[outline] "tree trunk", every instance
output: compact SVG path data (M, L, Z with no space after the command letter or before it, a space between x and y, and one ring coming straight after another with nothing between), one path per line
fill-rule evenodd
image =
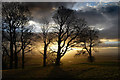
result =
M56 65L59 66L60 64L60 57L57 57L56 60Z
M91 52L91 43L90 45L89 56L92 57Z
M14 52L15 60L15 67L17 70L18 66L18 58L16 50L18 48L15 48L15 54Z
M45 43L44 48L44 52L43 61L43 65L45 68L46 64L46 57L47 49L47 45Z
M13 36L14 40L14 44L15 48L14 55L15 60L14 58L15 62L15 67L17 70L18 66L18 58L17 51L16 38L16 31L15 33L16 28L14 28L14 38Z
M24 46L23 33L23 26L22 29L21 33L22 33L21 37L21 41L22 45L21 44L22 54L22 69L24 69Z
M89 54L90 62L92 62L93 61L92 56L92 49L91 51L92 45L92 40L91 29L90 31L90 45Z
M13 45L11 41L10 46L10 69L14 68L13 67Z
M56 65L59 66L60 64L60 58L61 60L60 53L60 47L58 50L56 61Z
M91 47L92 49L92 43L90 41L90 45L89 54L89 58L90 62L93 62L92 52Z
M60 65L61 53L60 55L61 49L61 45L60 47L61 41L61 33L62 27L63 25L61 23L60 28L58 38L58 48L56 61L56 65L59 66Z
M22 47L22 69L24 69L24 49Z
M12 69L13 67L13 40L12 33L12 29L10 25L10 64L9 68Z

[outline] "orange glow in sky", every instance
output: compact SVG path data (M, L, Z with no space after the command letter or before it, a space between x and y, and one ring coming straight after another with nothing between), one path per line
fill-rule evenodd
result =
M120 41L118 39L100 39L101 42L111 42Z

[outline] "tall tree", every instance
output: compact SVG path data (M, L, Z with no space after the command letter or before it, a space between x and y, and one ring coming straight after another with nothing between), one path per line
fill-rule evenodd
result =
M27 28L24 26L22 26L21 29L21 36L20 34L21 38L21 45L22 59L22 69L24 69L25 59L25 53L27 53L31 51L32 51L33 47L32 49L32 27L30 28L27 27Z
M15 61L15 68L19 67L18 66L18 53L21 51L17 49L17 47L18 41L17 36L20 31L20 30L19 28L23 26L27 22L29 18L28 17L28 12L29 14L27 7L23 5L21 4L23 3L10 2L6 3L6 2L2 4L2 19L3 23L2 21L3 27L3 32L7 33L9 35L10 49L10 68L13 68L13 61Z
M86 27L86 23L84 19L81 19L76 16L75 11L74 11L70 9L64 8L66 7L61 6L61 8L60 6L54 15L53 18L55 22L55 23L59 26L55 27L56 31L57 36L58 34L57 43L58 49L56 53L57 53L56 64L56 65L60 65L60 61L61 57L63 57L68 50L70 50L70 46L71 48L75 43L76 41L75 40L78 35L82 29L82 28Z
M40 24L41 24L40 28L41 28L40 36L43 41L44 45L44 52L42 52L40 51L41 54L43 54L43 65L45 68L46 64L46 60L47 58L48 48L49 44L51 43L54 37L53 32L50 32L51 28L51 27L49 23L49 19L46 17L42 17L40 21L41 21Z

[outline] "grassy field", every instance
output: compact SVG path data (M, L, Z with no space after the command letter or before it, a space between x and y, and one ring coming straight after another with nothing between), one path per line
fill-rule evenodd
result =
M3 76L2 80L69 80L67 79L72 80L119 80L119 67L118 63L119 63L116 57L102 56L96 56L96 61L92 63L87 62L87 57L79 57L73 58L75 57L68 59L70 58L64 59L64 58L60 61L62 62L61 66L49 65L46 67L42 67L42 66L39 59L41 57L36 56L32 57L28 63L26 63L26 65L25 69L20 69L22 68L17 69L7 70L3 70L3 72L2 76Z

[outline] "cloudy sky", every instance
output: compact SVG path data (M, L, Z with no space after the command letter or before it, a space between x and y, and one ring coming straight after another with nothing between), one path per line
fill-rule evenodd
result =
M33 18L33 19L30 23L31 25L34 24L36 28L35 29L36 32L39 31L39 23L38 23L40 18L43 16L48 16L50 19L51 21L51 17L56 9L60 6L64 6L71 9L76 10L78 15L79 15L79 17L83 18L87 21L88 25L88 26L92 26L98 28L100 31L100 38L109 39L117 39L118 37L118 13L119 15L118 10L119 6L118 3L114 2L55 2L57 3L53 2L48 2L42 3L44 2L39 2L33 3L34 2L30 3L25 3L25 5L29 6L29 8L32 14ZM51 22L52 24L52 21Z

